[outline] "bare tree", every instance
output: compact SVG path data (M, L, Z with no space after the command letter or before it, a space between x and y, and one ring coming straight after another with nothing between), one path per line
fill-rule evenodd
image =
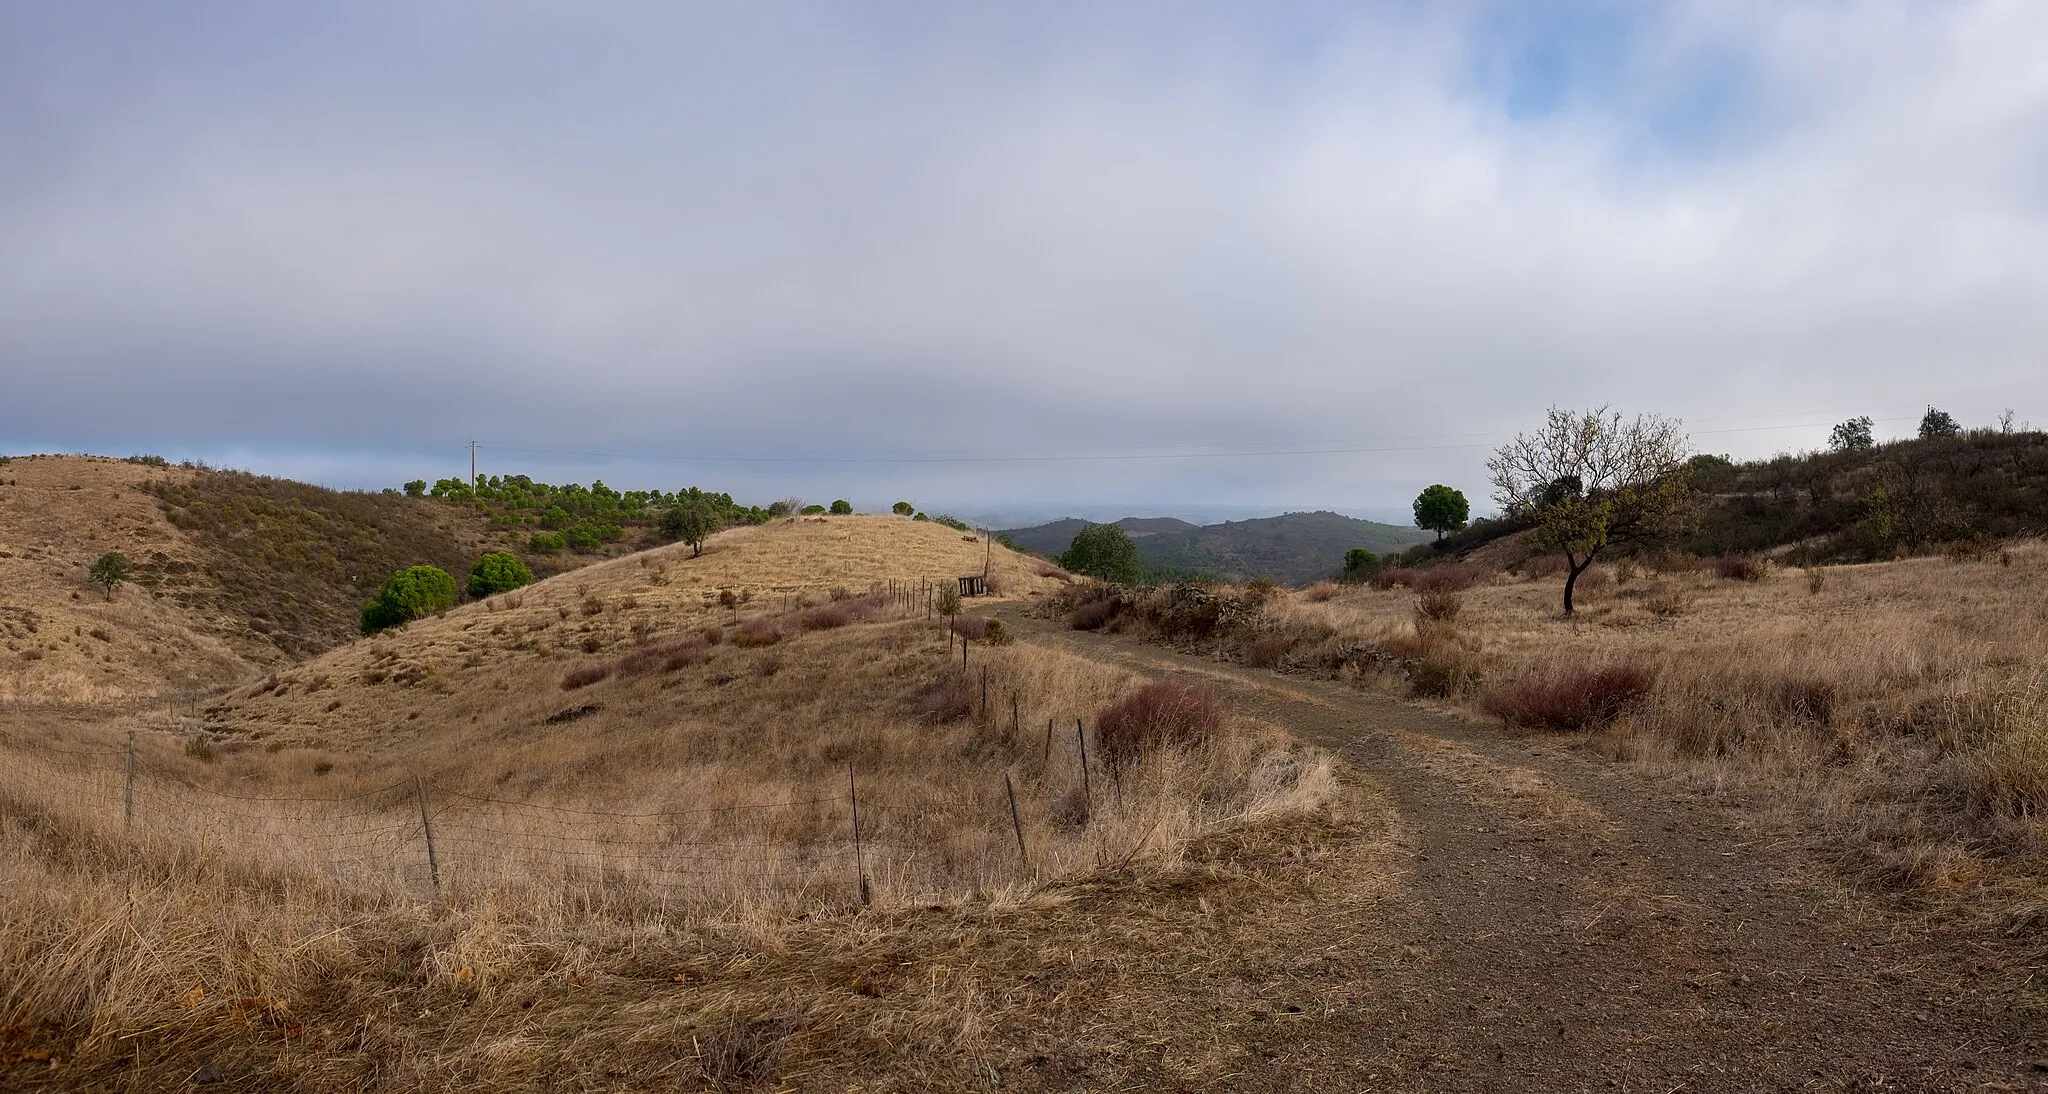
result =
M1570 566L1563 594L1563 611L1572 614L1575 583L1607 545L1650 541L1684 528L1694 512L1694 495L1686 463L1689 445L1678 421L1647 414L1629 420L1603 406L1583 414L1552 407L1543 427L1500 448L1488 461L1496 501L1506 514L1533 520L1532 542L1538 549L1562 552Z

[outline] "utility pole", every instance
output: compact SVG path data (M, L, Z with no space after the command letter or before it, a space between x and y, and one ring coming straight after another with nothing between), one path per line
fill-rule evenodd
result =
M469 479L469 483L473 492L477 489L477 482L476 451L479 444L472 438L468 443L470 454L471 471Z

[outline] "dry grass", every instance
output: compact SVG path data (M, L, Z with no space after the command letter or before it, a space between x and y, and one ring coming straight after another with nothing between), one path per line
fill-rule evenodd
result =
M1938 885L2000 877L2036 888L2048 877L2048 718L2044 718L2043 666L2048 666L2048 544L2026 542L1961 560L1930 558L1830 568L1823 578L1738 557L1707 566L1666 563L1650 576L1597 567L1580 580L1578 614L1560 615L1561 572L1531 564L1532 577L1497 574L1461 593L1456 613L1421 605L1398 585L1430 585L1422 573L1402 574L1385 589L1352 586L1268 599L1261 607L1223 592L1206 610L1220 625L1207 644L1245 662L1348 678L1373 689L1440 700L1532 728L1585 731L1587 744L1615 756L1710 779L1790 789L1777 798L1804 810L1859 869L1881 879ZM1175 642L1199 641L1204 632L1178 625L1171 611L1119 615L1120 624L1163 626Z
M976 647L964 676L941 625L909 601L832 599L831 585L862 587L889 572L891 538L942 574L973 548L906 521L787 523L720 537L699 561L674 551L602 565L360 643L244 686L200 715L61 720L0 744L0 1023L26 1051L51 1052L74 1079L135 1070L149 1087L179 1086L200 1062L298 1089L596 1086L742 1086L809 1066L850 1067L849 1052L925 1070L959 1046L994 1043L976 1023L1027 1004L985 975L933 974L931 992L905 986L906 947L949 950L926 933L930 907L962 919L1041 916L1064 905L1061 886L1114 876L1155 882L1213 875L1219 839L1236 862L1285 857L1324 828L1288 826L1334 801L1329 764L1271 727L1225 711L1203 740L1143 750L1084 783L1074 729L1145 685L1117 670L1035 646ZM77 754L118 747L139 731L133 821L123 822L122 756ZM966 715L931 724L920 703L935 688L966 700ZM773 647L706 640L752 627L784 635ZM437 887L418 821L423 796L437 832ZM737 627L715 593L728 587L752 592ZM1057 583L999 556L1012 587ZM857 780L862 840L856 860L848 772ZM1026 847L1020 855L1009 809L1013 786ZM213 741L211 761L187 752L186 740ZM565 694L566 674L600 675Z

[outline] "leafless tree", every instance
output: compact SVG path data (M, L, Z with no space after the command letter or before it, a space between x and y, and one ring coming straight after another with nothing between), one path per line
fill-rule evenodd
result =
M1617 543L1641 543L1683 529L1694 513L1694 494L1686 464L1689 446L1678 421L1650 414L1628 419L1604 405L1585 414L1551 407L1544 426L1501 447L1487 462L1497 501L1505 514L1533 521L1532 542L1538 549L1563 553L1569 565L1563 596L1563 611L1572 614L1575 583L1605 547Z

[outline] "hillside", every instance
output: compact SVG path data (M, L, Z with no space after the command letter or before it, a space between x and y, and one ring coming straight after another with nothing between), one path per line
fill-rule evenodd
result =
M462 576L482 551L516 548L515 532L494 530L472 506L384 494L341 491L250 474L90 456L25 456L0 463L0 634L9 655L0 662L0 700L92 703L192 693L308 656L355 637L359 610L392 571L425 562ZM134 573L109 596L85 577L94 558L118 550L135 564ZM573 568L600 555L568 552L535 555L522 551L538 574Z
M1431 533L1346 517L1333 512L1321 511L1198 526L1169 518L1127 518L1114 523L1132 535L1142 564L1156 577L1182 573L1202 573L1233 580L1262 576L1289 584L1302 584L1332 575L1340 568L1345 551L1360 546L1381 554L1393 553L1428 539ZM1052 556L1063 552L1087 522L1073 518L1031 528L1004 531L1018 547Z

